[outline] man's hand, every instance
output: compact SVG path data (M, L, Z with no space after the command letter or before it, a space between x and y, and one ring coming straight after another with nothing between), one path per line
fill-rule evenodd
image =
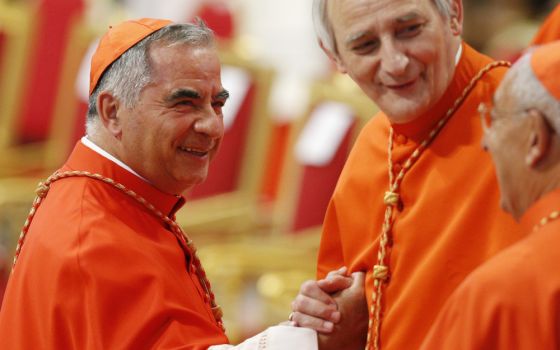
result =
M319 350L328 350L332 349L341 350L364 349L366 344L367 336L368 320L369 316L365 293L365 272L356 272L351 275L353 280L350 287L341 291L333 297L338 306L338 310L340 314L339 322L334 324L334 331L330 334L318 334L319 346Z
M302 284L299 294L292 303L292 308L293 312L291 316L292 325L310 328L322 333L330 333L334 329L334 325L340 321L341 317L337 304L331 294L339 292L351 286L353 278L345 276L347 269L343 267L338 270L330 272L325 279L317 281L307 281Z

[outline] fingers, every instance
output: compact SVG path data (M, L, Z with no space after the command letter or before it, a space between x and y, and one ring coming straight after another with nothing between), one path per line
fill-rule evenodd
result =
M343 266L337 270L331 271L327 274L326 278L328 279L330 277L338 275L342 275L342 276L346 275L348 269L346 268L348 267Z
M333 298L327 292L322 289L317 281L309 280L304 282L300 288L300 292L296 300L301 296L313 299L323 304L328 305L333 305L336 309L336 304ZM297 309L293 311L298 311Z
M329 294L335 293L350 287L352 284L352 277L341 276L337 275L332 276L322 280L317 281L318 286L323 291Z
M353 280L351 285L350 288L365 288L365 273L360 271L361 272L356 272L352 273L352 278Z
M330 294L338 292L349 287L352 282L352 278L346 275L347 271L348 271L347 267L343 266L337 270L332 271L327 274L326 278L318 281L319 287L325 292Z
M294 312L292 319L292 324L297 326L302 327L310 328L318 332L327 334L332 332L334 328L334 323L330 321L315 317L310 316L299 312ZM338 319L340 319L340 313L337 311L335 312L338 313Z
M325 303L319 300L309 297L305 295L299 294L292 303L292 309L294 312L294 316L293 320L295 320L295 314L297 313L311 317L333 322L335 323L339 321L340 313L338 312L336 303L333 302ZM301 323L297 322L298 326Z
M330 272L325 279L318 281L307 281L302 284L298 295L292 303L292 308L293 312L290 318L293 325L310 328L324 334L332 333L335 324L339 322L341 318L341 314L335 301L330 294L346 289L355 284L360 284L355 282L353 277L345 276L347 270L346 266ZM358 280L363 284L363 276L358 276Z
M352 272L352 278L351 285L336 295L332 295L339 307L340 303L344 300L349 301L347 300L352 300L356 301L365 298L365 272Z

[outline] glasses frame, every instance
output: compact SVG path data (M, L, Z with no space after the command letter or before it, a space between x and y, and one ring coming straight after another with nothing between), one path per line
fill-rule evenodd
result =
M481 122L483 132L488 133L492 127L492 125L497 123L501 121L508 120L512 121L515 120L523 120L523 118L510 117L508 118L497 118L493 117L493 108L488 106L485 102L481 102L477 108ZM529 112L532 108L527 108L525 109L518 109L507 113L511 116L518 114L525 114Z

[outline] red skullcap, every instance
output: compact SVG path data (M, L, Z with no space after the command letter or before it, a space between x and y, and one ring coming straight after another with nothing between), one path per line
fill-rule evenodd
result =
M534 73L539 80L552 96L558 100L560 100L560 41L556 41L549 44L537 47L533 53L531 59L531 65Z
M111 26L101 39L97 48L92 58L91 64L89 94L91 95L98 83L102 75L109 66L129 49L149 35L173 22L168 20L164 20L147 18L125 21L115 26Z

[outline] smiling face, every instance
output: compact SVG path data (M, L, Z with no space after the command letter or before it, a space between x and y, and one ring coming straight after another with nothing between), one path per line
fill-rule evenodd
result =
M452 1L452 14L450 18L442 17L432 0L336 0L328 3L328 12L334 33L337 50L337 54L329 53L341 71L348 74L394 123L405 123L413 120L433 106L442 96L452 79L455 68L455 56L459 46L462 27L462 9L460 0Z
M174 194L181 193L206 179L209 163L217 151L224 133L222 109L228 95L221 85L220 64L215 47L190 47L185 45L161 46L154 45L149 52L151 72L151 82L142 90L138 101L133 108L120 107L118 114L120 126L120 145L117 149L116 156L162 191Z

